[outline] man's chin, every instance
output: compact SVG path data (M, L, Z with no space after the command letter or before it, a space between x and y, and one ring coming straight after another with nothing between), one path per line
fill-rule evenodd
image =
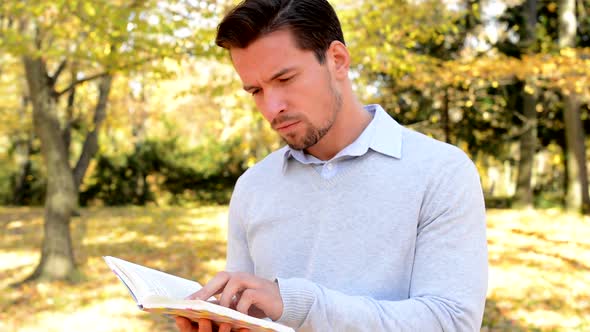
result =
M294 150L302 150L300 151L306 150L313 146L315 144L310 145L298 144L292 144L288 142L286 142L289 147Z
M291 149L298 150L305 150L311 147L317 143L318 142L313 142L311 145L309 141L302 140L296 141L294 139L290 138L286 138L281 136L283 142L287 144Z
M305 147L301 145L292 144L288 142L286 142L289 147L294 150L303 150L307 147Z
M307 148L307 147L300 143L294 142L292 140L288 140L283 137L282 138L283 142L287 144L291 149L296 150L303 150Z

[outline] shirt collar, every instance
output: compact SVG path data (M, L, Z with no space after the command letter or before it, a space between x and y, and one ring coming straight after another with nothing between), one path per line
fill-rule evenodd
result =
M399 159L402 157L402 126L395 121L380 105L374 104L363 107L374 117L371 121L355 141L346 147L335 156L332 160L344 157L353 157L363 155L370 149L385 155ZM283 172L285 169L291 157L304 164L321 164L326 162L318 159L311 155L307 154L301 150L296 150L286 146L283 161Z
M385 111L380 105L375 104L364 107L369 111L373 110L374 114L374 118L372 122L375 122L375 134L371 143L370 148L378 152L398 159L402 159L402 131L403 127L387 113Z

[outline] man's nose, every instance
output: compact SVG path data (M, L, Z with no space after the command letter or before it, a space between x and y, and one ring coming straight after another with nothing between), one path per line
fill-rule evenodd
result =
M264 117L271 123L282 111L286 110L286 104L285 99L282 94L276 91L265 91L264 99L263 112Z

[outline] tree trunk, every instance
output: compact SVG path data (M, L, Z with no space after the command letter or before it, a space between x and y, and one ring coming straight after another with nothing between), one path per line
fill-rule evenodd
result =
M532 184L532 179L534 163L534 159L536 151L537 131L536 94L532 82L524 82L520 95L522 102L522 110L524 131L520 138L519 145L520 159L517 167L517 178L515 194L514 206L522 208L533 208L534 198ZM537 5L536 0L526 0L526 4L523 8L523 16L525 19L525 29L522 42L522 45L526 53L532 53L536 51L536 37Z
M15 150L17 158L18 171L14 182L12 203L14 205L22 205L24 202L24 197L26 178L31 170L31 163L30 156L32 148L32 142L33 136L30 132L24 139L19 137L15 145ZM22 125L26 116L26 111L28 104L28 97L22 97L22 104L19 113L20 121Z
M446 87L444 90L443 95L443 103L441 113L441 120L443 129L444 139L446 143L451 143L450 132L450 128L449 105L449 92L450 88Z
M568 211L577 212L584 212L586 213L590 211L590 198L588 190L588 182L585 151L585 137L581 120L580 109L580 104L574 95L564 97L564 118L567 148L566 149L567 171L568 175L567 180L566 207Z
M48 77L45 63L39 58L24 57L23 61L29 93L33 108L33 123L35 131L41 142L41 150L47 174L47 189L45 201L44 224L44 234L40 261L33 273L26 281L37 279L68 279L75 273L76 269L73 253L70 232L70 219L77 206L77 192L71 170L68 163L68 158L56 110L56 98L52 84Z
M580 104L574 90L570 88L568 93L564 93L564 119L566 135L566 158L568 162L567 170L568 174L567 179L566 207L569 211L584 212L582 213L590 212L590 199L588 191L588 177L586 169L586 163L585 136L580 111ZM559 27L559 48L575 47L575 40L578 21L575 12L575 0L560 0L558 5Z
M25 185L27 176L31 173L31 162L30 158L31 148L31 138L27 138L26 142L17 142L18 145L16 149L18 157L18 169L17 174L14 181L12 203L14 205L23 205L24 203Z
M68 95L66 110L66 118L65 125L63 131L63 138L67 156L71 155L70 154L71 142L71 133L73 121L74 121L73 116L73 112L76 94L76 88L72 88Z
M531 181L532 177L535 153L536 149L537 131L536 96L525 91L526 90L523 86L522 95L522 108L524 119L524 127L526 128L519 140L520 157L517 172L517 179L514 206L522 208L533 208L533 190Z
M575 41L577 26L577 19L575 9L575 0L560 0L558 5L559 27L559 37L558 44L560 48L573 47L575 46Z
M27 137L27 140L23 142L18 142L16 149L18 170L17 171L12 189L13 194L11 204L16 205L24 205L25 192L26 188L25 188L27 177L31 171L31 162L30 158L31 148L31 139Z
M76 88L75 86L69 91L68 95L66 107L66 114L65 125L63 131L64 142L66 149L67 155L70 156L71 142L71 137L72 127L75 121L74 116L74 110L76 98ZM70 82L76 82L78 73L77 63L74 62L71 66L70 73ZM67 61L63 60L58 71L54 75L54 81L56 81L62 70L64 70L67 64Z

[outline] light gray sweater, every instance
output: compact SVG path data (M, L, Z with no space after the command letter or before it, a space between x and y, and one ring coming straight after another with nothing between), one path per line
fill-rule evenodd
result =
M390 118L392 130L399 131L400 155L396 158L370 150L331 179L323 179L311 166L284 159L286 148L276 151L243 174L237 183L231 200L228 239L227 270L247 272L278 282L284 305L284 312L279 322L301 331L479 331L482 321L487 285L487 250L483 196L476 168L461 150L402 127Z

